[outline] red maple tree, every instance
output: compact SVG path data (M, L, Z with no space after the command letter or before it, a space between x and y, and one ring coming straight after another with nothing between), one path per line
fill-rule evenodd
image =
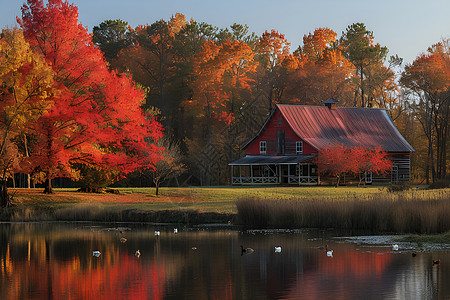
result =
M328 147L320 150L316 162L318 166L318 170L320 174L327 173L337 178L337 186L339 186L341 178L347 173L359 176L359 186L365 177L362 175L368 172L373 172L377 174L382 174L391 170L392 166L392 161L387 158L387 153L379 147L371 150L362 146L358 146L351 148L339 143L334 143Z
M55 105L32 125L39 145L36 151L29 157L30 167L47 181L46 192L52 192L50 179L63 176L77 179L79 175L73 165L79 163L101 168L116 169L122 173L128 173L139 167L151 167L159 159L158 148L150 141L156 141L161 135L161 125L151 118L147 118L141 111L140 104L144 97L143 92L135 87L130 78L109 71L100 50L93 45L92 38L84 27L78 23L78 14L77 7L61 0L49 0L45 7L42 0L29 0L22 8L22 19L18 19L26 38L33 50L42 54L53 69L55 82L54 91L50 99Z
M350 156L349 161L351 168L351 172L359 177L358 187L365 178L365 174L371 172L378 174L384 174L392 169L392 161L387 158L387 153L380 148L382 147L378 147L372 150L366 148L361 146L350 148Z

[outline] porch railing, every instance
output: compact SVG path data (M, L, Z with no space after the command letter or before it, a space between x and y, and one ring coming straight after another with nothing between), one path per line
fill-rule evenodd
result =
M275 184L279 183L278 181L278 177L232 177L232 184L262 184L275 183Z
M288 179L288 183L291 184L318 184L318 176L289 176Z

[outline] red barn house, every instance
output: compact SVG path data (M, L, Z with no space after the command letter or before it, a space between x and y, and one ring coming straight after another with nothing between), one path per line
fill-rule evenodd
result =
M340 143L348 147L362 146L368 149L373 149L381 146L393 163L392 170L388 176L366 176L366 184L375 181L389 181L393 182L406 181L410 180L410 154L415 151L399 132L385 109L381 109L346 107L336 107L337 100L330 99L324 102L325 106L277 105L256 136L243 146L246 156L231 163L231 184L281 184L314 185L320 183L317 167L314 163L314 158L318 155L319 151L336 143Z

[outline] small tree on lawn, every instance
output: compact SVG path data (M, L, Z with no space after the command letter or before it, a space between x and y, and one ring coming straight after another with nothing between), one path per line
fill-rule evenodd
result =
M156 187L155 195L159 195L159 188L162 183L168 180L176 177L180 175L186 171L186 167L182 162L182 154L180 148L179 143L174 141L166 136L163 136L158 142L158 146L161 148L160 155L163 158L155 163L154 170L149 170L149 174L152 180Z
M319 174L327 173L331 175L336 177L337 181L336 186L338 187L341 179L344 174L352 170L350 155L350 149L344 145L339 143L335 143L328 147L319 151L318 158L316 162L318 167Z

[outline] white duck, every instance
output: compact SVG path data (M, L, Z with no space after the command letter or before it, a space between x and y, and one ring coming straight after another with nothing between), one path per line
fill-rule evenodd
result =
M276 246L275 249L275 253L281 253L281 246Z

